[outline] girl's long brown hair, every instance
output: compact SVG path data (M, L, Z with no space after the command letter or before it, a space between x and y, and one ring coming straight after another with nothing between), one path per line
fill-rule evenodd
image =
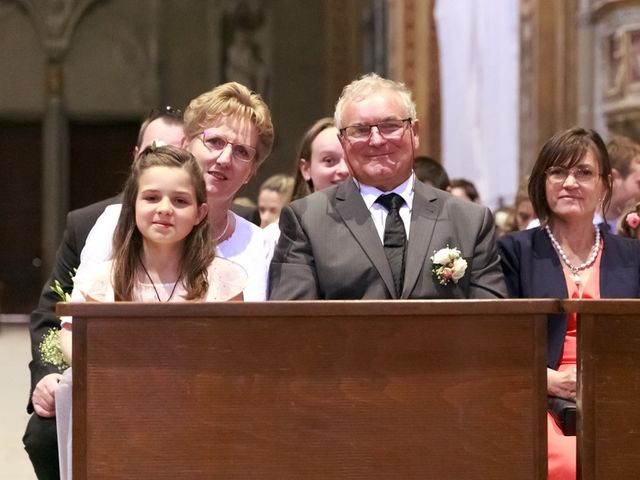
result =
M138 193L140 176L146 169L156 166L160 166L183 169L189 176L195 191L198 206L206 202L206 188L201 170L192 154L182 149L172 146L156 147L152 144L143 151L133 163L129 177L125 184L122 208L113 238L113 257L112 280L116 301L131 301L134 289L136 276L140 265L143 243L142 235L136 226L135 206ZM211 238L208 218L206 217L190 231L184 241L179 274L186 292L185 300L203 299L209 288L207 270L215 256L213 242Z

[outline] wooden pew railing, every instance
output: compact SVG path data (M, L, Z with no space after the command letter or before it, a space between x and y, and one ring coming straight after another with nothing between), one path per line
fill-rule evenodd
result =
M577 429L579 478L583 480L616 480L640 478L640 300L601 300L597 301L563 301L563 310L578 312L578 418Z
M280 302L201 304L59 304L57 314L74 316L73 479L351 479L480 479L546 479L546 314L561 312L560 300L509 300L497 301Z

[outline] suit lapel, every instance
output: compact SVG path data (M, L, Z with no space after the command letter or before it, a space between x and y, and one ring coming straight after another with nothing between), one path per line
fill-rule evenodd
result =
M335 208L358 243L373 265L378 271L392 297L395 296L395 289L391 270L382 245L369 211L366 206L354 182L350 179L337 186Z
M421 183L416 181L415 186L411 218L411 222L408 246L405 265L405 274L402 298L407 298L414 287L421 272L425 266L425 258L429 252L429 247L434 232L436 220L440 209L436 196L429 194L429 189Z

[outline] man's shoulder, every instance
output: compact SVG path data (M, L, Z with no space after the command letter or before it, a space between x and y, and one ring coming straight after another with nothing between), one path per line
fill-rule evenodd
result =
M483 218L487 214L491 215L490 209L483 205L458 197L440 189L420 183L415 185L415 194L423 197L428 201L438 206L439 210L447 210L456 213L452 215L452 220L464 222L468 221L468 217L476 217ZM459 214L464 213L464 215Z
M83 247L90 232L107 207L121 201L120 197L116 196L108 199L103 200L69 212L67 219L66 234L69 241L74 242L78 251L76 253L78 258Z
M326 188L322 190L316 191L306 196L293 201L289 205L295 212L308 212L320 208L325 208L328 203L332 203L338 195L338 190L343 191L345 187L341 184L337 184Z
M74 220L79 220L83 222L90 222L93 224L109 205L120 203L121 199L118 195L110 198L96 202L92 204L70 211L68 215L69 219Z

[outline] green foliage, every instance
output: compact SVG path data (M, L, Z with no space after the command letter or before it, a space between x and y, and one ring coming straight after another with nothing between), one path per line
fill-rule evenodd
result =
M71 297L69 293L64 290L61 285L59 280L55 279L54 281L54 285L49 288L58 295L63 302L67 302L71 301ZM76 271L77 273L77 268L73 268L73 272L69 272L69 276L73 284L75 276Z

